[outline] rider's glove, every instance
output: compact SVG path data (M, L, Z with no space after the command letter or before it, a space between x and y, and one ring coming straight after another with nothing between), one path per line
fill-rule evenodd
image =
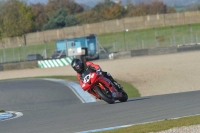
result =
M96 71L97 75L102 75L102 72L100 71Z
M102 75L102 73L101 69L97 69L99 70L96 70L97 75Z

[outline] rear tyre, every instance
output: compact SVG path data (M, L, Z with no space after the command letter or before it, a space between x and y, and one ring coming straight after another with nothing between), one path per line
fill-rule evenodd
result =
M126 92L124 91L122 91L122 97L118 100L121 102L126 102L128 100L128 96Z
M112 96L110 92L110 94L103 90L98 86L96 86L95 89L96 93L105 101L110 104L116 103L115 102L115 100Z

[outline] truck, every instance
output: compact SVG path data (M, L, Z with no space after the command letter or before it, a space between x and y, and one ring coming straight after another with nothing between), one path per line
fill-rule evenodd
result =
M65 39L61 40L57 40L56 43L56 50L54 54L53 53L52 58L56 58L65 57L63 56L69 57L71 56L83 58L87 60L91 60L98 59L99 57L99 50L98 46L97 39L96 35L92 34L91 35L77 38Z

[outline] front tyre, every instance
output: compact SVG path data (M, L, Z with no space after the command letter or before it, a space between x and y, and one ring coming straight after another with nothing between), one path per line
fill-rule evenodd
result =
M97 86L94 88L97 94L105 101L110 104L111 104L115 103L115 99L111 96L113 95L109 95L109 97L105 91L104 93L104 89L103 91L99 86Z

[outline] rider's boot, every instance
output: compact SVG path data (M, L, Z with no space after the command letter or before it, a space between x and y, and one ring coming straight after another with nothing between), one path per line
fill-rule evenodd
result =
M109 76L109 78L113 84L114 84L116 89L118 90L116 91L122 92L123 88L119 83L116 83L118 82L114 80L112 76Z
M116 91L122 92L123 91L123 87L118 83L117 84L117 80L116 82L111 75L109 74L111 73L105 72L101 73L103 74L103 76L109 79L110 79L110 81L114 84L116 89L118 90Z
M114 84L119 92L122 92L123 88L120 84L115 81L113 81Z

